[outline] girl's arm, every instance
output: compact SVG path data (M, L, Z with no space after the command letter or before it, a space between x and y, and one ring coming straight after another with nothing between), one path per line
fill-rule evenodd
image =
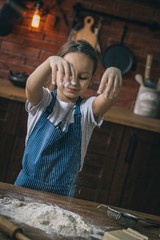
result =
M29 101L33 107L34 106L37 105L41 100L43 96L43 86L48 82L49 76L51 79L52 85L54 89L54 87L57 81L56 80L57 76L57 72L59 72L59 82L60 84L64 84L69 81L71 72L74 77L75 74L73 66L68 62L62 58L58 56L51 56L38 67L36 69L32 74L28 77L26 85L26 96ZM65 81L63 80L65 75Z
M38 67L36 69L28 78L27 80L25 92L26 92L26 96L29 101L32 105L33 106L37 105L39 103L43 96L43 87L44 85L47 81L51 73L51 70L49 62L49 58Z
M102 77L98 92L96 92L100 95L94 99L92 107L93 108L93 112L94 116L102 115L106 112L107 112L110 107L114 104L118 97L121 87L122 83L122 79L121 72L118 68L113 67L107 68Z

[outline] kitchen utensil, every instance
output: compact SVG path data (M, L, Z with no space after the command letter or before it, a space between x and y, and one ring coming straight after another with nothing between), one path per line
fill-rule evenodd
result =
M141 74L137 74L135 75L135 79L140 85L144 85L143 80L143 78Z
M67 28L69 25L68 21L67 16L64 12L61 6L63 0L56 0L56 4L58 7L60 11L61 15L63 18L64 22Z
M121 210L108 206L107 215L113 219L115 219L118 223L127 227L133 227L137 222L141 221L151 225L155 227L160 227L160 223L153 222L153 221L149 219L145 219L141 218L129 213L122 210Z
M95 49L99 54L101 53L101 49L100 44L98 39L98 35L101 28L103 18L101 16L98 21L98 25L97 26L94 30L95 35L97 36L97 40L96 44Z
M157 83L156 88L159 92L160 90L160 78L159 78Z
M79 25L80 23L80 17L78 13L76 12L73 17L73 19L71 29L68 37L68 41L71 41L73 37L80 27Z
M152 81L151 80L150 74L151 72L151 68L153 60L153 56L150 54L148 54L147 57L145 69L144 80L144 86L147 87L152 88L156 88L156 83Z
M7 220L4 216L0 215L0 230L4 232L7 235L12 238L19 240L30 240L29 238L24 235L23 235L22 231L19 227Z
M152 118L157 117L158 111L160 104L160 91L157 91L157 90L150 87L142 86L142 84L139 88L135 104L134 109L134 113L140 115L147 117L148 117Z
M82 40L84 40L88 42L95 48L97 41L97 36L93 33L91 29L94 23L94 18L91 16L87 16L86 18L85 16L84 23L84 27L77 31L75 33L72 38L73 41Z
M113 45L107 48L104 52L102 56L102 65L103 65L105 69L112 66L119 68L121 70L122 74L129 72L133 65L133 56L131 51L126 47L125 47L123 43L124 39L125 36L128 30L128 27L126 26L124 26L123 32L120 43L118 44Z
M148 54L147 57L145 71L144 77L145 81L146 79L150 79L151 65L152 65L153 57L152 55Z
M144 82L144 86L150 88L155 89L156 87L156 82L151 81L150 79L146 79Z
M14 25L15 24L16 24L18 20L22 15L25 10L25 7L23 3L22 2L24 1L19 1L13 0L11 1L6 1L6 2L2 8L1 7L0 14L0 36L5 36L11 33L12 29Z
M12 84L16 86L25 88L26 83L28 76L27 74L23 72L23 73L18 72L14 72L10 71L9 79L12 83Z

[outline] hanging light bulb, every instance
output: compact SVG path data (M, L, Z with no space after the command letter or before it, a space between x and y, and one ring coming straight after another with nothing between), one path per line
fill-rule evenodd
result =
M40 23L40 10L39 12L40 7L40 3L38 2L37 1L36 8L36 9L32 18L31 26L34 28L38 28Z

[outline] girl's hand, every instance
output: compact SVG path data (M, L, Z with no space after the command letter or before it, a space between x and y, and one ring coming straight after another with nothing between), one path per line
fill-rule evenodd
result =
M101 82L99 86L99 88L97 92L99 94L103 94L106 99L108 99L112 100L116 99L119 94L121 87L122 83L122 79L121 72L118 68L112 67L108 67L110 68L107 68L102 77Z
M68 87L72 82L72 85L74 85L76 84L75 79L75 71L73 65L67 61L63 58L58 56L53 56L49 58L50 66L52 71L51 76L52 74L52 83L53 85L58 84L61 86L64 85L62 86ZM57 81L58 78L58 83Z

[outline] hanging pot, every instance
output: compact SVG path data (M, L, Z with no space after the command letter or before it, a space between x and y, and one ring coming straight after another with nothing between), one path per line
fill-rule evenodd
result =
M22 15L25 8L24 4L19 0L8 0L4 5L0 11L0 36L5 36L11 33L12 29L14 25L17 21Z
M124 26L123 32L120 43L119 44L115 44L107 48L104 52L102 56L102 65L103 65L105 69L112 66L115 67L119 68L121 70L122 74L124 74L130 71L133 65L133 55L131 51L123 44L124 38L127 32L128 28L127 26Z

